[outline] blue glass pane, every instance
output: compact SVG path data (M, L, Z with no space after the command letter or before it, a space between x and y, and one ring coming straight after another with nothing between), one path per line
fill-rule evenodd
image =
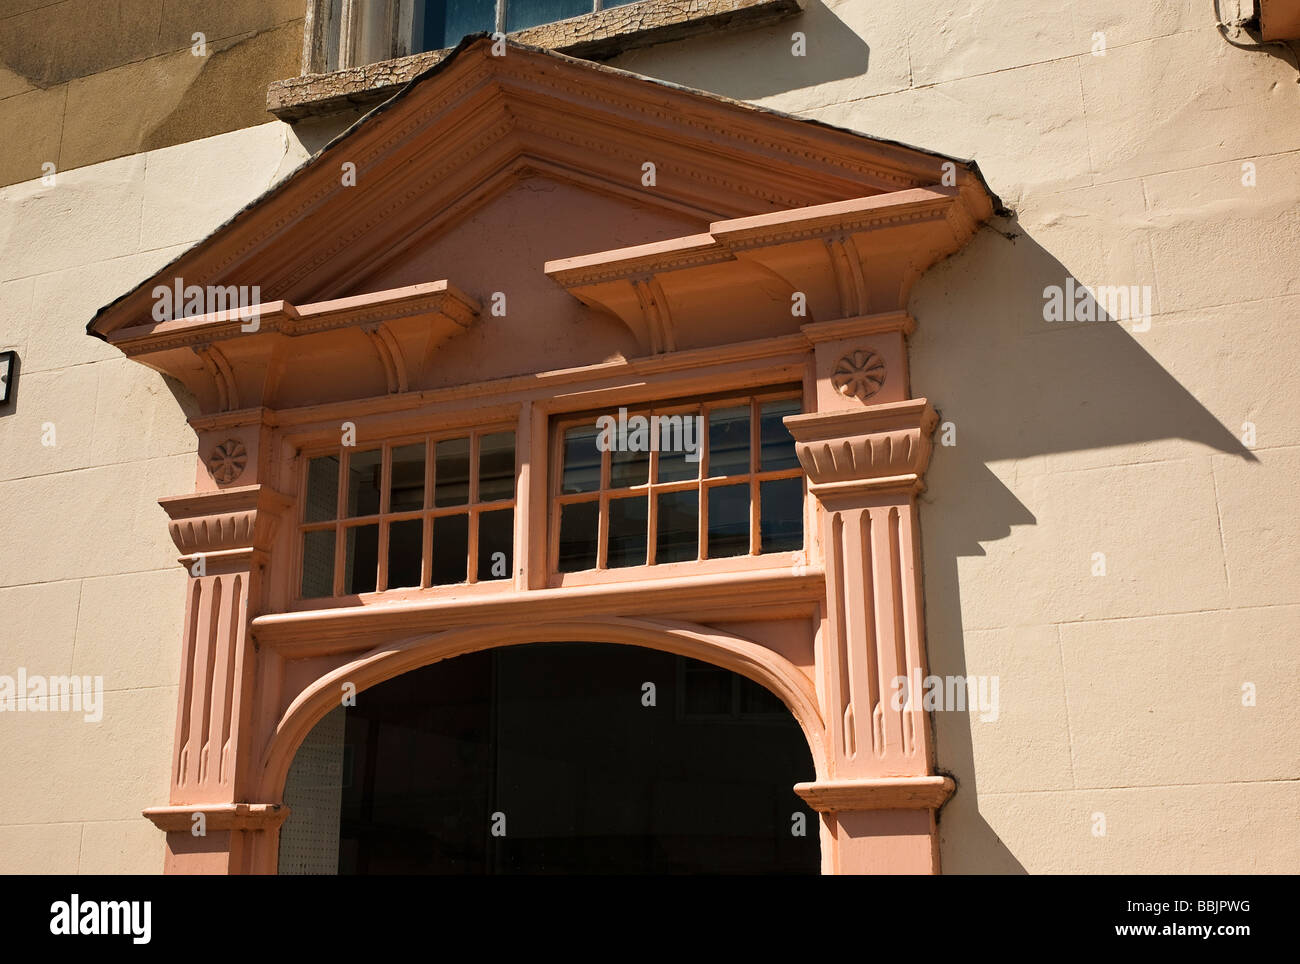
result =
M765 471L796 468L800 465L796 453L794 440L782 421L785 416L800 414L801 404L799 399L765 401L761 407L760 436L761 440L760 467Z
M592 0L507 0L507 31L513 31L541 24L556 22L592 12L594 8Z
M415 42L413 52L436 50L456 45L465 35L482 31L491 32L495 26L495 0L425 0L416 4L413 36Z

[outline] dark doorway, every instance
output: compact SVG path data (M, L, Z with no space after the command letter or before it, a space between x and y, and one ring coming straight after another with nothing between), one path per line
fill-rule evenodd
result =
M818 873L820 861L817 817L793 792L792 785L815 776L810 753L799 726L781 702L766 689L736 674L698 661L633 646L563 643L509 647L462 656L408 673L362 692L336 731L342 740L337 865L339 873Z

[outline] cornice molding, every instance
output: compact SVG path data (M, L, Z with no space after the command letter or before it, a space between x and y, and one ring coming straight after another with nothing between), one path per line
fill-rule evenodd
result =
M945 164L954 164L962 210L944 211L938 197L925 202L933 207L871 217L872 223L947 220L959 231L991 214L996 200L984 186L973 164L652 80L551 52L509 43L506 56L492 56L490 39L475 39L424 73L226 224L156 275L208 286L230 280L259 284L271 300L303 301L344 290L339 279L355 280L350 290L365 290L364 270L418 236L445 230L494 193L494 180L517 178L533 164L561 177L564 172L665 209L740 219L781 209L831 204L856 195L908 193L942 181ZM148 318L150 280L97 315L88 330L103 337ZM647 191L628 172L628 159L654 159L669 176ZM356 186L341 184L339 162L356 164ZM755 243L737 236L730 251Z
M674 343L670 327L666 337L657 336L663 307L672 301L676 314L690 318L703 290L713 299L721 289L742 306L753 297L753 311L773 312L771 295L755 289L756 268L805 298L805 317L817 306L821 318L802 327L813 341L838 337L825 326L834 324L840 334L912 329L904 309L913 283L927 266L958 250L978 226L961 191L935 185L711 223L709 232L547 262L544 271L583 303L617 316L637 338L641 349L652 352L669 350ZM688 323L697 333L712 315L702 307ZM656 285L658 297L649 302L641 293L647 285Z

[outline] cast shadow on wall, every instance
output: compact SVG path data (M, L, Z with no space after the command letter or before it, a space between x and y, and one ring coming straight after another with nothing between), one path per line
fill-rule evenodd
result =
M1077 289L1082 285L1063 264L1012 221L999 219L983 228L963 251L929 271L915 287L909 308L919 324L911 345L913 395L928 398L941 416L924 492L920 499L929 673L967 678L967 645L958 559L985 555L983 544L1009 537L1014 527L1038 525L1035 515L987 465L998 462L1003 477L1016 474L1015 460L1034 458L1032 470L1041 481L1054 453L1074 453L1182 439L1209 450L1257 462L1249 450L1142 347L1144 319L1126 316L1116 320L1095 300L1096 321L1045 321L1045 288ZM939 815L944 872L1023 873L1027 871L979 812L979 780L971 729L996 724L977 721L978 712L934 712L937 767L955 778L959 789ZM1033 593L1034 575L1026 574L1023 584L998 589L1013 596ZM1014 680L1001 680L1000 693L1003 714L1015 692ZM1081 842L1090 832L1087 814L1082 808L1077 816ZM954 444L943 445L944 424L952 423ZM1027 770L1033 768L1031 748L1025 748ZM1076 561L1086 577L1088 559ZM1149 323L1162 325L1158 314Z
M632 51L608 61L611 66L739 100L755 100L836 81L868 76L871 50L867 43L819 0L809 0L802 14L772 25L734 32L711 32L702 36ZM803 53L794 55L795 33L803 34Z

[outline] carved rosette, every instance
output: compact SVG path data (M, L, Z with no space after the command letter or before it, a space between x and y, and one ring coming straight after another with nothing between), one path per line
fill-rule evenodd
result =
M878 392L884 383L886 376L886 367L883 359L875 351L864 349L857 349L845 355L838 360L832 373L832 385L839 394L865 403Z
M229 439L215 446L207 460L207 465L214 479L220 484L228 484L235 481L243 472L248 460L247 452L243 443L236 439Z

